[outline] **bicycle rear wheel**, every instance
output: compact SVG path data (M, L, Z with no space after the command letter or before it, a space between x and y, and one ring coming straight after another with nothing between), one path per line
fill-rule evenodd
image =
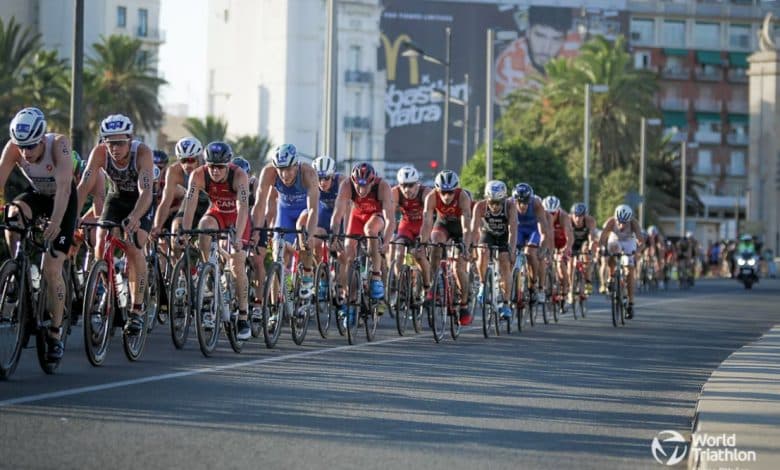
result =
M170 279L170 286L168 296L169 305L168 310L170 331L173 343L176 349L182 349L187 341L190 325L192 321L192 312L193 308L192 303L192 284L191 273L187 272L187 264L185 259L186 253L177 262L172 271Z
M451 306L448 298L450 295L445 284L444 273L440 267L433 278L432 293L433 295L430 304L429 313L434 339L437 344L443 340L445 330L447 326L447 321L448 311Z
M97 260L92 266L87 279L83 310L84 314L83 324L85 349L89 362L94 366L101 366L107 354L110 338L110 332L113 327L114 318L114 293L113 286L109 279L107 263L103 260Z
M346 327L348 343L351 345L356 344L357 340L358 324L358 319L361 314L363 306L363 300L362 283L359 269L353 264L348 268L346 310Z
M285 288L282 278L282 266L278 263L273 263L268 270L264 288L265 296L263 307L263 334L265 343L267 348L274 348L279 339L283 323L284 310L286 299Z
M195 304L196 310L195 315L197 335L201 352L206 357L210 357L213 353L216 347L218 340L222 322L219 316L220 310L219 305L220 301L219 288L220 288L215 267L209 263L205 263L200 266L197 290L197 299Z
M144 295L145 319L145 326L148 334L151 333L157 321L160 310L160 293L163 286L161 285L162 281L159 266L156 260L149 259L147 262L147 287Z
M315 290L314 294L316 319L319 332L323 339L328 338L329 329L332 320L335 316L333 301L333 292L331 288L330 278L328 270L328 264L321 262L317 267L314 280L315 284Z
M7 260L0 268L0 379L7 379L12 375L19 362L24 334L25 324L25 313L27 309L24 292L24 275L14 260Z
M237 337L238 333L238 303L236 299L235 286L232 280L227 279L228 284L226 291L229 293L231 301L229 305L230 316L228 320L222 322L224 330L232 349L236 353L241 353L245 342L245 340L241 340ZM228 274L223 274L223 276L228 276Z
M411 270L408 266L401 266L397 281L397 292L394 299L395 303L390 305L391 310L394 310L395 320L398 333L400 336L404 336L409 322L412 316L412 312L413 308L412 301L413 294L411 280L412 275Z
M123 348L126 356L129 361L133 362L138 360L143 352L148 334L148 330L145 324L140 333L136 335L132 335L123 330ZM144 321L146 321L147 314L144 314Z

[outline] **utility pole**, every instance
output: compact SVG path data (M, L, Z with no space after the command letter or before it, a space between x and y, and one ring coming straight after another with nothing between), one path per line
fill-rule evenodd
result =
M83 144L83 115L82 111L83 91L83 84L82 80L83 72L83 56L84 0L75 0L75 10L73 44L72 62L71 69L72 86L70 108L70 136L73 149L84 158L82 146Z

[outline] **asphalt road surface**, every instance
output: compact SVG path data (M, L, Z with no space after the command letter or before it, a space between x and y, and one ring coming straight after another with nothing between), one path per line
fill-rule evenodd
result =
M185 351L174 350L165 327L156 327L140 363L127 363L116 337L104 367L92 368L84 355L80 330L71 337L63 363L55 376L45 376L38 368L33 349L25 350L13 379L0 383L0 467L18 469L123 468L350 468L457 469L494 468L660 468L651 455L650 442L660 430L689 431L699 390L710 374L734 349L754 340L780 320L780 281L765 280L748 292L733 280L701 281L690 291L671 290L637 298L637 317L622 328L613 328L604 298L593 296L588 318L576 321L566 314L556 325L538 325L521 333L484 340L478 321L457 340L435 345L431 333L399 338L389 318L385 318L374 343L346 346L346 338L320 339L314 324L303 347L294 346L287 327L277 349L269 350L256 339L238 356L222 341L214 358L202 358L192 335Z

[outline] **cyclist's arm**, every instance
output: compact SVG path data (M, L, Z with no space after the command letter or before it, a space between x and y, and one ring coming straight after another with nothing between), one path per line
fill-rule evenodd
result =
M601 236L599 240L599 245L603 247L606 246L609 234L614 230L615 219L611 216L605 223L602 230Z
M395 222L399 208L399 198L400 200L399 194L401 190L399 185L398 185L391 188L391 211L390 216ZM419 189L422 191L422 188Z
M235 192L236 190L237 200L236 230L235 239L236 241L240 241L242 238L248 222L249 208L249 197L248 178L246 173L242 171L237 171L234 173L233 188Z
M463 243L466 247L470 246L472 236L470 228L471 228L472 213L471 208L471 197L464 191L460 191L459 204L461 211L461 222L463 233Z
M434 215L436 204L436 191L432 190L427 195L424 200L423 220L420 233L420 239L422 243L428 243L430 240L430 234L432 230Z
M546 211L538 198L534 197L532 200L534 205L534 209L537 216L537 222L541 229L541 233L543 241L542 246L552 252L554 248L554 235L552 225Z
M181 177L172 171L167 171L162 198L158 206L155 217L154 226L155 230L159 230L168 218L169 216L170 208L176 195L177 187L178 189Z
M185 231L191 229L197 204L198 193L204 188L204 176L205 166L202 166L192 172L189 179L189 183L187 193L184 200L184 211L182 219L182 227Z
M55 177L56 185L55 196L50 221L52 225L56 226L60 225L64 216L68 201L70 197L73 177L70 142L64 135L57 135L53 143L52 154L53 160L59 163L55 169Z
M641 248L643 244L643 239L641 231L641 228L637 220L631 218L631 222L632 230L636 238L637 242L637 248Z
M334 207L334 211L331 220L330 228L332 234L338 234L341 232L340 227L342 226L342 222L348 210L351 197L351 182L347 177L342 181L341 181Z
M516 207L514 203L510 202L507 207L508 207L507 213L508 219L508 228L509 232L508 237L508 244L510 251L510 256L514 259L514 253L515 247L517 243L518 229L517 224L518 223L517 216L517 211Z
M383 237L385 243L389 242L392 238L395 227L394 207L392 193L390 186L386 181L382 180L379 187L378 196L382 202L382 209L385 220L385 225Z
M481 200L476 203L473 209L470 231L475 234L481 234L482 228L480 225L480 222L484 216L486 205L487 204L485 200ZM476 235L474 240L476 242Z
M136 163L138 167L138 184L139 196L134 208L127 217L134 217L137 221L141 219L151 206L153 198L152 183L153 185L153 169L154 167L151 148L141 143L138 148Z
M566 245L565 252L567 256L571 254L572 249L574 241L574 235L573 228L570 215L565 211L561 208L561 222L563 226L565 232L566 238Z
M3 150L2 155L0 158L0 195L4 195L5 187L8 178L13 170L14 165L16 164L20 157L20 152L9 140Z
M104 145L97 145L91 152L85 169L80 182L77 187L78 200L77 213L81 213L83 207L88 193L95 183L95 179L97 178L97 173L100 172L100 168L104 166L106 157Z
M254 207L252 208L251 215L252 223L254 227L264 227L266 220L266 213L268 200L268 196L276 176L276 170L270 165L266 165L261 172L257 188Z
M92 195L92 212L98 217L103 211L103 207L105 200L106 184L104 172L98 171L92 188L88 189L88 195Z
M301 166L300 171L304 171L303 176L303 183L307 190L307 205L308 215L306 231L310 234L314 234L318 226L319 210L319 204L320 192L318 184L318 176L315 170L309 165Z

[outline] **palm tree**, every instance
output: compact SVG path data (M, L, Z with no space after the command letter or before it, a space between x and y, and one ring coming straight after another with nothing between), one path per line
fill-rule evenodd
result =
M273 143L267 138L263 136L244 135L231 142L235 154L240 155L247 159L253 166L259 167L264 163L266 156L273 146Z
M23 30L13 17L6 22L0 17L0 129L7 129L9 123L15 113L24 106L40 105L33 102L31 98L24 95L20 89L20 84L24 83L23 79L25 71L36 55L41 49L40 35L27 28ZM5 132L0 139L5 140Z
M186 119L183 127L193 136L200 140L205 146L208 142L219 141L225 141L227 133L227 122L223 119L212 116L208 116L203 120L191 117Z
M87 107L88 125L91 130L96 131L100 121L108 115L119 113L125 114L135 123L137 128L156 129L162 123L163 113L158 97L158 89L167 82L158 76L151 64L155 63L155 58L150 56L150 52L142 49L142 41L125 36L112 35L93 45L94 56L88 57L86 61L86 72L85 89L90 94L85 102L90 103Z
M21 87L25 96L29 97L30 101L45 111L49 130L67 134L69 124L70 92L69 67L66 60L58 58L57 51L41 51L37 52L24 75Z

